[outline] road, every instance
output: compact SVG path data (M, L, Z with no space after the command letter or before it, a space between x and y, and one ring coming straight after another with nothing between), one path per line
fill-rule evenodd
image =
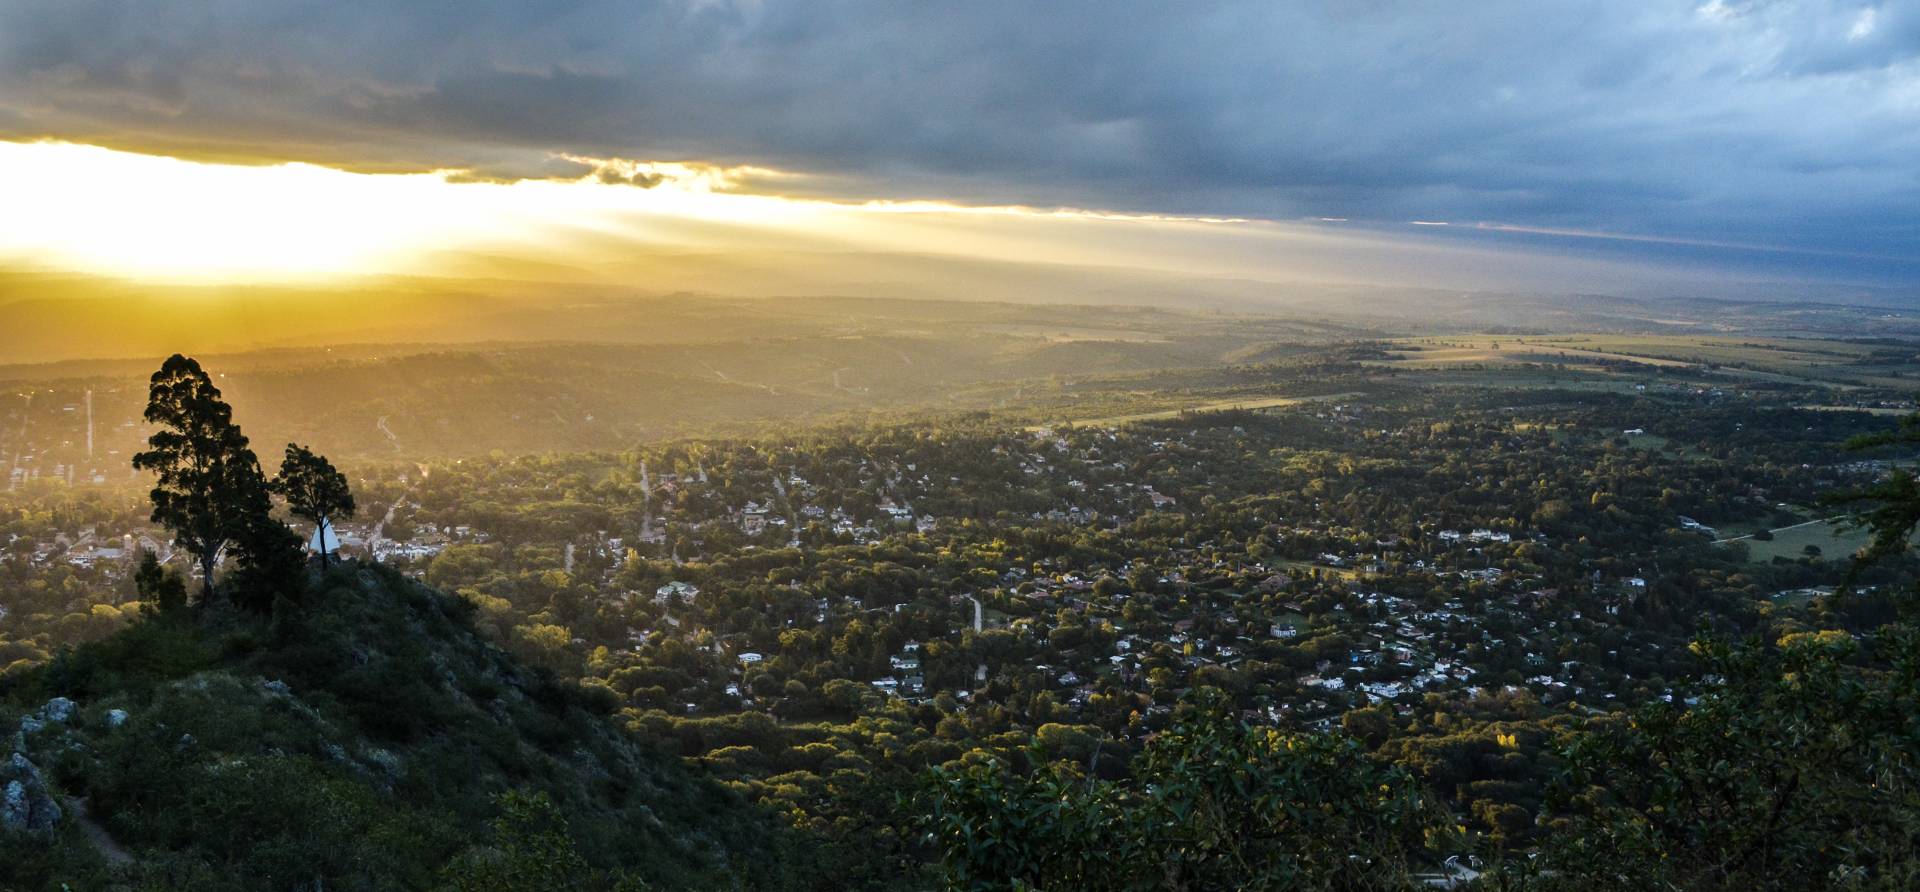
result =
M640 476L642 499L642 520L640 538L642 542L650 541L652 536L651 493L652 488L649 467L647 461L643 459L640 466Z
M976 597L969 595L967 599L972 602L974 610L973 628L977 635L983 631L983 608L981 603ZM984 683L988 675L988 665L982 661L977 667L975 675L976 683Z
M391 522L399 506L410 494L413 488L410 484L407 490L395 499L379 522L374 526L369 535L366 544L366 548L369 559L373 559L377 551L376 546L386 525Z
M376 426L389 440L396 452L403 452L397 437L390 429L387 424L387 418L390 416L382 415L377 418L376 422Z
M6 469L10 474L13 469L19 466L20 452L26 448L32 401L32 393L24 394L25 404L22 411L21 422L17 435L17 439L13 444L13 450ZM10 490L12 485L10 477Z
M850 367L843 367L834 370L832 373L832 382L834 387L848 393L858 395L864 395L867 388L855 388L844 385L841 377L844 372L854 370Z

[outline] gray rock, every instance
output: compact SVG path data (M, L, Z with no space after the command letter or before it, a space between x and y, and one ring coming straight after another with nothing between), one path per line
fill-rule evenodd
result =
M24 785L21 781L15 780L6 784L3 803L0 803L0 825L9 830L23 830L28 826L31 816L31 805Z
M262 683L262 687L269 692L275 694L284 696L290 694L290 688L284 681L278 680L270 680Z
M45 723L30 716L23 716L13 742L13 747L16 752L25 752L30 750L29 738L44 728Z
M70 699L63 697L55 697L47 702L39 711L40 717L48 721L59 723L65 723L71 718L76 709L76 704Z
M368 762L377 767L389 777L397 779L404 774L404 766L399 756L386 749L378 748L372 748L364 751L363 756Z
M16 752L4 766L0 766L0 774L7 778L4 795L0 800L0 825L10 830L40 832L48 831L55 827L63 817L63 812L57 801L50 793L37 767L23 755Z
M125 725L129 717L128 713L122 709L115 708L108 711L106 715L106 725L110 728L119 728Z

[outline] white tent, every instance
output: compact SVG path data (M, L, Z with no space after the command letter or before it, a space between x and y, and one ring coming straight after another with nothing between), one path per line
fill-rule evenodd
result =
M336 553L340 547L340 542L330 523L323 519L318 523L308 546L310 550L316 553L330 555Z

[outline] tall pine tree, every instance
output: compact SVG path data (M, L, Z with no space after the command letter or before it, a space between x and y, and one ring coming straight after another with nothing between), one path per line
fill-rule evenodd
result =
M267 481L245 435L233 422L231 408L196 361L175 353L152 375L145 419L159 428L148 438L149 449L134 456L134 467L156 473L151 519L171 531L177 544L192 554L202 569L202 602L213 593L214 572L226 547L244 542L265 542L274 538L263 533L269 507Z

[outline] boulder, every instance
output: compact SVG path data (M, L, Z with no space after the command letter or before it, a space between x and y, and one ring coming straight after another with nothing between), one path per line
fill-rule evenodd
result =
M28 751L30 747L29 738L34 735L45 727L45 723L31 716L22 716L13 744L15 751L20 752Z
M38 713L41 718L47 721L57 723L65 723L72 717L77 707L73 700L63 697L55 697L42 706Z
M47 788L38 767L17 751L8 762L0 766L0 776L5 776L4 798L0 800L0 826L12 831L44 832L52 830L63 817L63 810Z
M106 725L110 728L118 728L123 726L129 718L129 714L125 710L116 708L109 710L106 714Z

